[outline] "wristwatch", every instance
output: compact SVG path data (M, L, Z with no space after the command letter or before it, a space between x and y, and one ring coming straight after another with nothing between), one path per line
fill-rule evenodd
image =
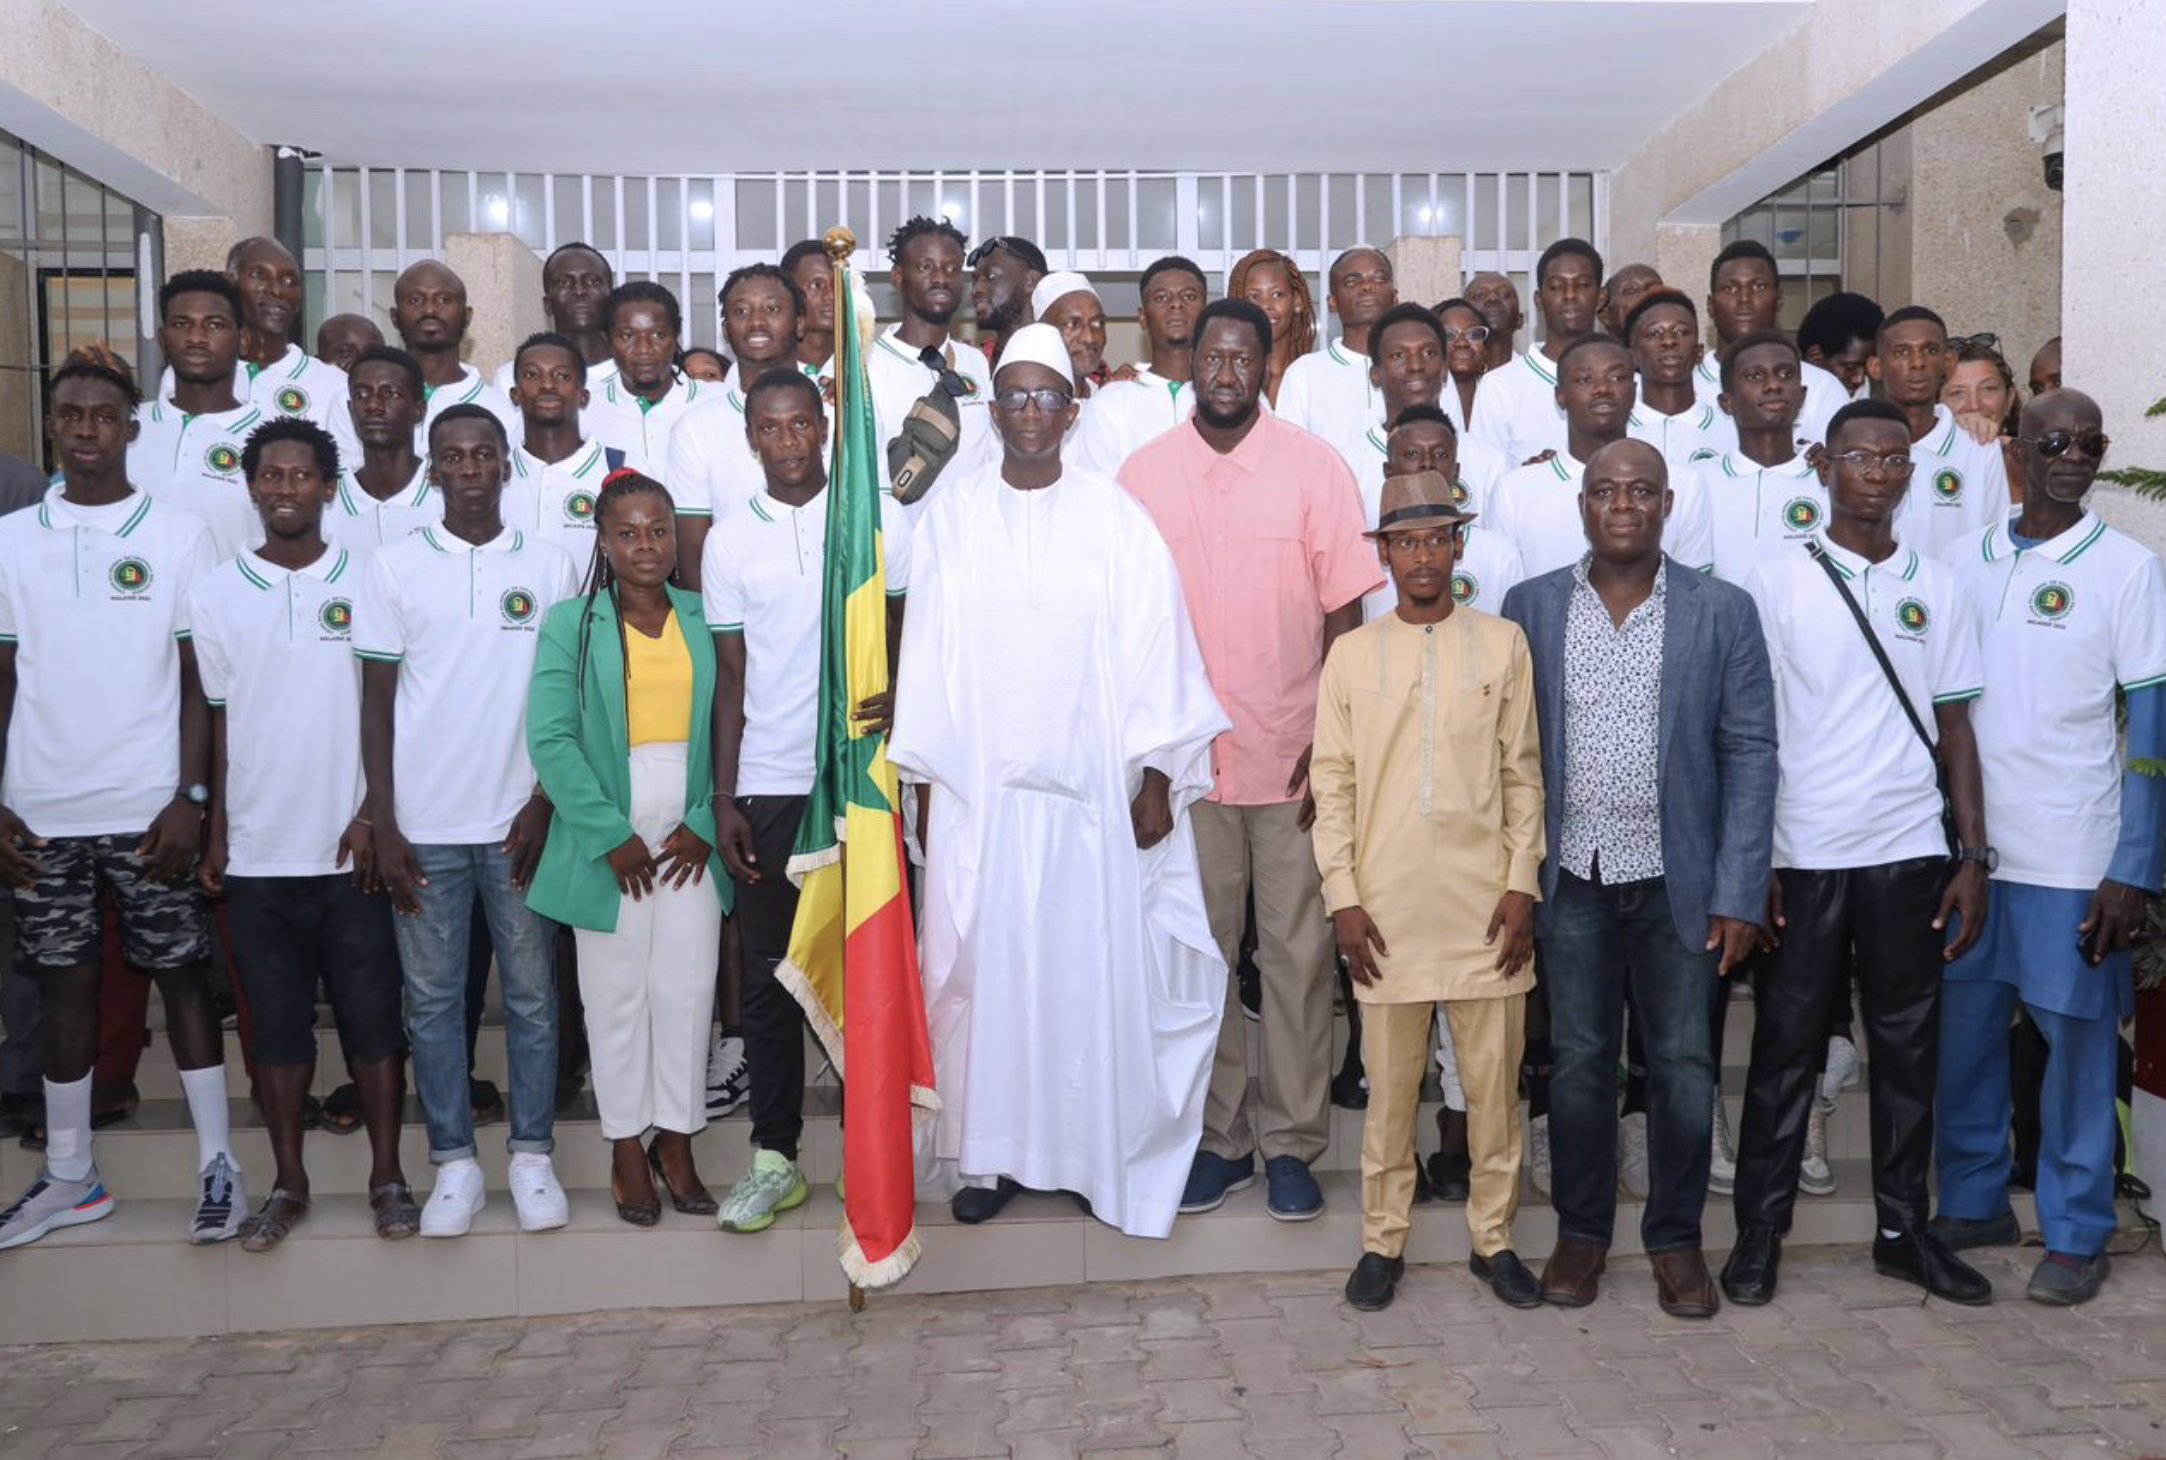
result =
M1959 848L1955 858L1958 863L1976 863L1982 866L1989 875L1997 870L1999 863L1998 851L1990 845L1982 848Z
M195 782L182 786L177 792L177 799L185 799L199 808L206 807L210 798L210 789L205 783Z

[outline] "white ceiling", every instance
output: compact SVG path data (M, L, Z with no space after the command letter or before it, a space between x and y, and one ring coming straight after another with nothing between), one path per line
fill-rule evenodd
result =
M1806 14L1811 0L944 0L286 0L69 0L87 21L260 142L298 144L339 163L635 174L789 169L1152 168L1211 171L1607 168Z

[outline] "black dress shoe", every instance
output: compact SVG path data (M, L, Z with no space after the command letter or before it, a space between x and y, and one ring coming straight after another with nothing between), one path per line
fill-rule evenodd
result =
M1989 1280L1954 1255L1940 1239L1929 1232L1913 1232L1894 1238L1876 1234L1873 1249L1873 1264L1877 1273L1922 1287L1933 1296L1965 1306L1985 1306L1992 1302L1993 1290Z
M1487 1283L1498 1298L1509 1306L1525 1309L1540 1308L1544 1302L1540 1283L1511 1249L1504 1249L1486 1259L1478 1254L1470 1255L1469 1268L1476 1277Z
M1936 1217L1931 1220L1928 1230L1949 1252L1956 1252L1981 1247L2018 1245L2021 1240L2020 1227L2012 1210L2007 1210L1995 1216L1984 1218Z
M1776 1291L1780 1263L1781 1237L1769 1226L1751 1226L1741 1233L1721 1273L1721 1286L1730 1301L1741 1306L1760 1306L1770 1302Z
M1346 1283L1344 1293L1349 1305L1361 1311L1376 1311L1388 1307L1394 1299L1396 1285L1404 1273L1404 1257L1388 1257L1375 1253L1364 1253Z
M956 1221L963 1224L976 1225L990 1220L1006 1207L1022 1188L1013 1180L1003 1177L994 1188L964 1187L951 1200L951 1214Z

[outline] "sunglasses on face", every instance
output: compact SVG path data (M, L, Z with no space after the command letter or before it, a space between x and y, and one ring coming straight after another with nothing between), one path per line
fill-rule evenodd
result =
M2000 339L1997 333L1981 332L1966 336L1948 336L1947 348L1952 352L1958 352L1972 348L1998 350Z
M2096 460L2102 460L2110 446L2110 438L2101 431L2093 430L2075 433L2055 429L2034 437L2017 437L2022 444L2036 446L2042 455L2048 458L2057 458L2065 454L2073 447L2081 448L2082 453Z

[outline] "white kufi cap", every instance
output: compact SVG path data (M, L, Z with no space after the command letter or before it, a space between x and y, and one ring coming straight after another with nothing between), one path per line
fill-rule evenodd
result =
M1087 276L1079 272L1064 270L1045 275L1031 294L1033 317L1042 318L1051 305L1067 295L1076 292L1089 293L1093 299L1100 298Z
M994 370L996 381L1000 370L1017 363L1032 363L1042 365L1058 374L1072 389L1074 385L1073 364L1062 336L1053 326L1034 322L1019 329L1007 339Z

